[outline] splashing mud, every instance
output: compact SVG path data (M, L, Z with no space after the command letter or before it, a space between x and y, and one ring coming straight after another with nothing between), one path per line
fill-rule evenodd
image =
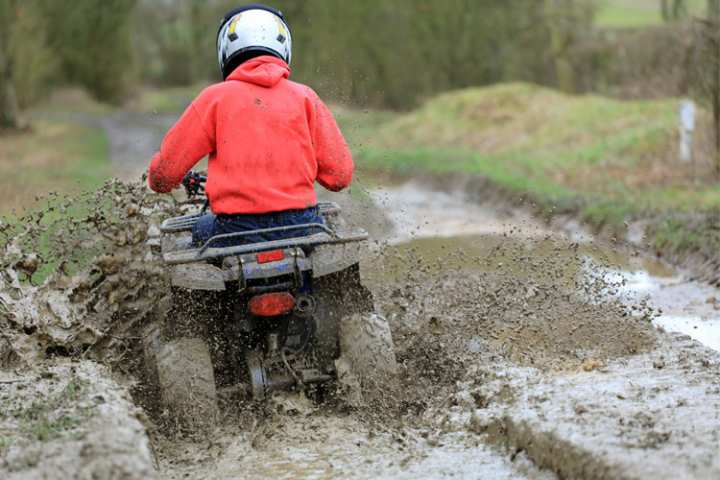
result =
M546 451L525 455L508 434L508 425L500 413L523 397L527 404L539 405L543 402L523 396L525 390L548 379L595 374L617 363L651 354L666 344L651 324L653 312L646 304L629 305L616 296L626 280L601 274L588 276L587 247L551 233L527 217L504 228L501 222L473 231L464 246L431 238L393 241L390 229L410 230L383 216L377 206L347 201L352 219L370 216L387 240L371 250L361 264L363 277L375 295L377 306L390 320L401 370L402 395L381 405L354 408L338 397L317 405L297 394L276 398L264 405L255 405L233 390L221 393L221 426L209 433L179 437L163 429L163 412L150 411L148 423L161 475L166 478L288 477L341 478L436 478L483 474L497 478L553 478L565 468L543 460ZM107 364L120 380L133 386L137 400L147 401L143 387L142 339L145 326L164 317L169 289L161 267L146 247L147 233L162 218L179 213L181 206L171 198L148 194L143 184L114 182L98 192L74 199L52 198L47 210L1 225L3 255L0 266L0 371L32 371L31 365L60 358L89 359Z
M72 355L121 364L129 344L145 321L156 313L167 288L160 267L148 258L149 252L145 244L148 228L153 219L176 211L176 205L171 199L148 195L141 184L129 184L113 181L97 192L72 199L52 197L47 208L6 224L2 230L3 254L0 266L0 324L5 342L0 348L0 357L3 366L32 363L49 355Z

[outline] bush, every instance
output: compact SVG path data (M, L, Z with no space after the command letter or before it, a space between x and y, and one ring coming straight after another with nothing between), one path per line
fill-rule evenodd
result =
M22 3L16 11L16 16L10 28L10 36L9 47L11 60L13 67L13 81L19 104L21 108L25 108L49 92L51 84L57 74L58 66L57 58L53 55L48 45L47 31L48 25L45 18L37 8L33 8L32 2Z
M44 17L52 20L49 29L53 50L59 59L61 71L65 80L85 87L99 100L117 103L124 99L131 87L136 77L134 53L132 43L132 19L131 14L135 5L135 0L79 0L70 4L53 0L33 0L39 2Z

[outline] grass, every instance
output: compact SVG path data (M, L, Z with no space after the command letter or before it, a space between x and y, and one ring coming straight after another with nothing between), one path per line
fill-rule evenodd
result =
M108 141L103 129L97 124L97 116L107 112L109 108L93 101L80 91L65 90L59 92L31 113L31 129L23 132L5 133L0 137L0 247L23 232L25 227L36 233L40 227L41 235L23 235L27 242L36 242L26 246L43 260L31 279L39 283L60 264L61 260L51 259L52 241L66 240L75 235L73 221L89 211L91 199L76 194L80 192L93 192L102 186L112 175ZM85 256L87 251L80 249L74 253Z
M710 216L705 218L683 217L666 219L652 226L653 244L661 251L679 252L690 251L699 251L709 258L716 256L720 250L720 216Z
M596 25L605 28L639 28L655 26L664 23L661 14L659 0L599 0L595 20ZM701 16L705 13L706 0L688 0L689 12L691 16Z
M698 135L698 164L681 164L677 157L677 99L621 101L595 96L571 96L537 86L516 83L483 88L471 88L438 96L415 111L402 115L385 114L369 118L358 112L353 121L365 139L354 144L358 166L370 169L386 169L406 174L462 172L482 175L508 191L530 198L548 210L574 212L592 225L620 231L627 220L670 213L720 212L720 183L712 180L710 162L702 162L705 137ZM710 125L709 115L701 111L699 118L701 129ZM353 125L348 112L339 115L342 124ZM686 248L691 242L673 243Z
M2 135L0 143L0 214L8 214L14 211L19 212L37 207L37 198L52 192L70 193L76 191L97 189L112 173L108 154L108 141L101 128L54 120L41 120L33 122L32 131Z

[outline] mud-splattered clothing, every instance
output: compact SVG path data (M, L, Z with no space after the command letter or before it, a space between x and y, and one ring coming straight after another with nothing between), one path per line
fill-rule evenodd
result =
M149 170L149 186L157 192L168 192L179 185L184 175L202 158L209 154L206 190L214 214L253 214L305 209L316 205L315 180L331 191L339 191L351 184L353 161L345 141L330 111L311 88L288 80L290 69L284 61L272 56L261 56L243 63L224 82L207 87L192 103L164 138L160 151L153 157Z

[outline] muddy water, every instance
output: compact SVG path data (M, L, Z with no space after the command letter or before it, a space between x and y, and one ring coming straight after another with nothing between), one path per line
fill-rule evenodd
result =
M385 478L410 479L463 478L524 479L550 480L556 476L540 472L520 454L514 461L463 432L445 435L440 440L422 438L423 432L407 429L400 433L371 428L352 415L345 415L314 408L301 412L287 413L265 422L261 428L250 428L243 430L225 430L224 435L213 441L214 445L188 462L169 464L162 460L166 478L188 478L220 479L235 478L262 479L324 479L341 478L362 479ZM195 443L182 444L174 443L173 448L181 450L175 459L186 457L182 452L197 452Z
M687 279L685 274L649 256L630 249L595 241L588 232L575 228L561 232L553 231L523 210L501 209L471 202L461 192L451 193L436 191L421 183L409 182L402 185L386 187L374 190L371 196L389 215L395 227L387 236L387 242L397 245L397 252L413 252L431 264L433 259L446 258L438 268L466 268L473 263L467 260L486 257L491 251L529 239L533 258L557 254L556 249L541 241L551 236L565 238L569 257L576 249L585 255L587 264L576 274L586 276L601 276L614 287L611 293L618 296L628 305L646 304L655 310L655 326L669 331L683 333L716 350L720 350L720 289ZM512 257L492 265L474 264L478 270L515 268ZM402 276L406 273L401 266L396 265L395 273ZM461 252L458 256L448 258L448 252Z
M630 272L617 270L608 272L608 276L620 276L627 282L621 294L630 302L638 302L646 299L649 303L659 310L659 315L655 320L656 325L668 331L683 333L711 348L720 351L720 290L702 283L686 280L681 273L673 272L666 276L654 276L643 270Z

